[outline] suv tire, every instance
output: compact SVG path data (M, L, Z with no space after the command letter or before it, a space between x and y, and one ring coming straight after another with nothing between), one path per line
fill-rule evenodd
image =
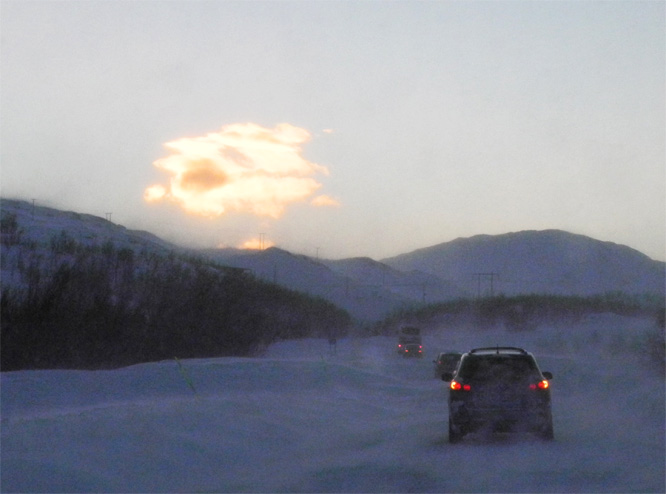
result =
M459 426L455 426L449 417L448 427L449 431L449 443L457 443L461 441L464 435L463 429Z
M544 440L554 440L554 432L552 420L552 417L549 417L549 419L547 423L539 432L540 437Z

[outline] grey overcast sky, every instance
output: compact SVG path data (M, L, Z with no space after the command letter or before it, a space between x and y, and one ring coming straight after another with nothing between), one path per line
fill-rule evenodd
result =
M665 1L274 1L3 1L1 5L1 196L34 200L39 204L101 216L130 228L149 230L165 239L192 246L278 246L296 253L332 258L364 256L380 259L465 236L556 228L630 246L660 261L666 257Z

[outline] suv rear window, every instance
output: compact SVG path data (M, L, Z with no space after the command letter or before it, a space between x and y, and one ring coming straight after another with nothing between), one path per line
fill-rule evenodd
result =
M463 380L481 381L501 379L507 379L514 380L539 375L538 369L533 359L523 356L505 356L488 355L478 356L470 355L464 359L459 370L458 374Z

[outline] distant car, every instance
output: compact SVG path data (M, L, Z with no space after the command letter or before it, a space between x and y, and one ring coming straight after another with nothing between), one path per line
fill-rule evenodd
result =
M457 371L444 373L442 379L449 382L449 441L453 443L458 442L468 433L483 430L494 432L528 432L535 433L544 439L549 440L554 438L551 405L550 380L554 376L549 372L541 372L533 355L521 348L511 347L476 348L462 355Z
M462 355L460 352L444 352L439 354L436 360L433 360L434 366L434 374L437 379L441 379L444 373L453 373L456 369Z
M423 348L421 344L411 343L407 343L409 344L399 345L398 352L404 357L414 357L421 358L423 355Z
M407 357L422 357L422 340L419 328L411 326L405 326L399 329L398 337L397 352L401 355Z

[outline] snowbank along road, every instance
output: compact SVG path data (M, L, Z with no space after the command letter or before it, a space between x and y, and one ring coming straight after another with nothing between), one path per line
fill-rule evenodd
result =
M394 338L340 339L335 355L325 340L286 341L272 346L261 359L230 358L159 362L110 371L27 371L2 374L2 492L568 492L664 492L664 371L643 352L646 333L654 331L653 322L600 315L573 327L543 328L531 333L445 331L424 334L424 359L405 359L396 355ZM455 446L447 441L447 385L434 377L432 361L439 351L494 345L519 345L534 353L542 370L551 371L555 440L548 443L529 436L498 434L487 437L471 436Z

